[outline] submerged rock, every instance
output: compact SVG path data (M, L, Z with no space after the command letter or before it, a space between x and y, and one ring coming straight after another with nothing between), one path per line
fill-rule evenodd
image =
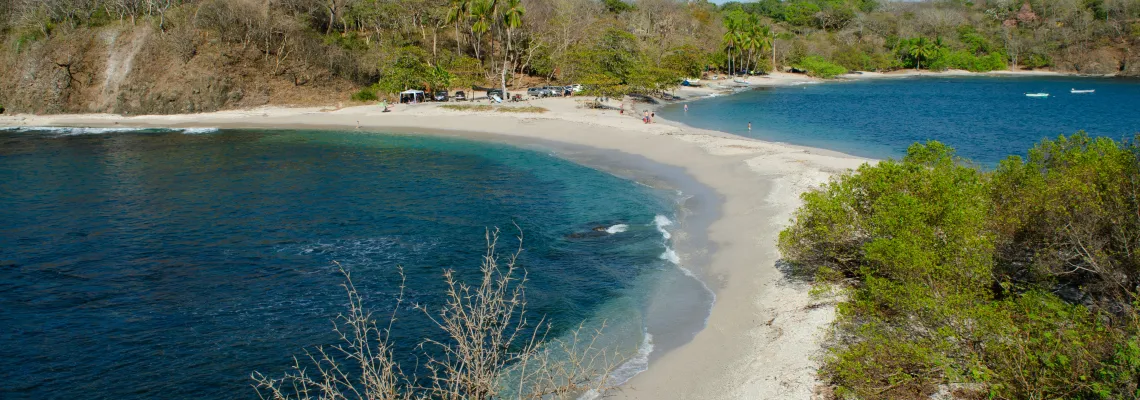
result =
M606 236L610 235L609 226L605 225L594 225L589 231L581 232L576 232L566 235L566 238L572 239L576 239L598 237Z

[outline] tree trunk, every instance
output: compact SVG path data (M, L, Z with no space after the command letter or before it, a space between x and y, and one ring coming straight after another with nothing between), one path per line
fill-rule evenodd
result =
M455 27L456 49L457 47L456 55L458 56L462 55L462 52L460 46L460 38L459 31L458 26L459 28L458 16L455 23Z
M501 80L502 94L505 100L510 97L507 92L506 79L506 73L509 67L511 50L512 50L512 31L510 27L506 27L507 47L504 56L503 66L501 72Z
M726 71L731 77L732 69L732 62L731 47L729 47L726 51L726 55L728 66L727 64L728 70Z

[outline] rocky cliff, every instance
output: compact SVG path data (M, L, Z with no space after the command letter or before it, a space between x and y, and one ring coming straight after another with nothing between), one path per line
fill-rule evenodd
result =
M256 49L194 32L160 32L150 24L122 24L101 28L80 28L34 41L12 41L0 56L0 103L7 112L154 114L191 113L274 104L285 105L327 104L345 100L356 85L317 67L287 63L291 60L268 59Z

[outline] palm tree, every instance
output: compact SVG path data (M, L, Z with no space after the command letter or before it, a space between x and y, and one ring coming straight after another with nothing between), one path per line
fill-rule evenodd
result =
M917 69L921 69L921 63L922 59L928 59L934 52L935 48L933 43L924 37L920 37L911 41L908 53L915 59L916 63Z
M505 8L502 12L502 20L506 30L507 42L507 48L504 57L503 68L501 74L501 78L503 95L507 97L507 91L505 81L507 69L511 68L510 63L512 48L512 34L513 30L519 28L522 24L522 19L526 11L520 0L506 0Z
M760 26L759 19L755 14L750 14L746 24L747 26L743 33L743 47L748 50L748 58L745 67L746 72L750 72L754 70L757 64L756 59L757 50L761 49L759 33Z
M733 59L732 52L738 43L737 41L739 25L735 20L730 19L726 19L725 23L727 30L723 37L723 42L726 47L726 51L729 73L730 77L734 73L733 66Z
M474 0L471 6L469 17L472 21L471 30L476 39L475 44L476 58L480 58L479 44L483 35L490 30L494 20L494 2L491 0Z
M745 67L746 67L744 56L744 52L747 40L747 32L746 27L742 26L735 33L736 52L739 59L735 66L737 71Z
M766 26L760 26L757 32L760 47L762 49L766 48L771 49L772 61L772 71L775 71L776 67L776 57L774 45L775 43L775 33L770 27L765 25Z
M460 21L468 17L469 11L471 4L471 0L451 0L449 9L446 17L445 24L454 24L457 50L457 56L463 54L460 45L459 25Z

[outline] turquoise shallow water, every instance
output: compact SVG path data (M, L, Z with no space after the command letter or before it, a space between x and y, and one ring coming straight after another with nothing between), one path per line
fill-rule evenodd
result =
M402 264L408 276L407 303L440 304L443 268L455 268L461 277L475 277L485 227L501 226L511 236L516 222L526 237L521 263L528 271L530 313L549 316L558 335L583 320L607 320L611 326L606 343L632 356L644 339L646 306L661 283L682 278L677 268L662 258L667 243L659 229L661 218L673 218L676 193L653 189L537 151L457 139L356 133L244 130L202 131L143 130L131 132L64 129L48 131L0 130L0 342L0 394L5 398L251 398L249 372L283 373L303 348L335 342L329 319L344 308L344 294L334 260L350 271L367 304L378 311L390 312L399 279L394 268ZM411 354L419 338L439 335L419 313L402 309L395 337L399 354ZM600 225L612 232L593 232Z
M687 114L680 104L666 106L659 112L664 118L696 127L717 130L760 139L829 149L872 158L901 157L911 143L929 140L938 140L955 147L959 154L985 166L991 166L1010 155L1023 155L1035 142L1084 129L1091 134L1119 139L1140 133L1140 80L1062 77L1051 78L1029 77L923 77L919 78L878 79L751 90L730 96L721 96L690 103ZM1023 93L1050 93L1050 98L1028 98ZM1091 94L1071 94L1072 88L1096 90Z

